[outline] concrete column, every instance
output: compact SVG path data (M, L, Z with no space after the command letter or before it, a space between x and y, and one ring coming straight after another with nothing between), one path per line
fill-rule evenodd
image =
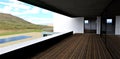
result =
M101 28L101 17L97 17L96 24L97 22L97 27L96 34L100 34Z
M116 22L115 27L115 35L120 35L120 16L116 16L116 20L115 24Z

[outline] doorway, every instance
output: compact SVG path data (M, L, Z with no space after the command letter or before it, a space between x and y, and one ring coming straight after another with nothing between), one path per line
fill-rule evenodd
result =
M111 19L106 19L106 34L115 34L115 20Z
M96 33L96 27L97 29L96 24L96 20L84 20L84 32L87 33Z

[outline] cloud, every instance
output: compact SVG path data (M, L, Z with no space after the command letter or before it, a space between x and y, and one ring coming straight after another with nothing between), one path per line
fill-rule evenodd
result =
M40 12L40 8L38 7L34 7L30 10L27 10L26 13L29 13L36 14Z
M0 8L0 12L7 13L15 15L29 14L36 14L40 12L44 14L46 14L53 13L51 11L37 7L38 6L33 6L19 1L17 0L8 0L8 2L0 2L0 5L4 5L4 8ZM21 12L19 10L25 10Z
M46 14L49 13L50 13L50 11L45 9L42 9L42 13Z
M11 2L20 2L17 0L8 0Z
M0 4L6 5L10 5L12 3L0 2Z
M40 8L36 7L31 7L30 5L28 6L29 5L22 2L15 0L9 0L9 2L0 2L0 4L5 5L4 8L0 8L0 12L5 13L9 13L15 15L28 14L35 14L39 12L40 10ZM21 9L25 11L19 12L19 9L20 11ZM13 10L15 11L12 11Z
M8 1L10 2L0 2L0 4L7 6L14 7L15 8L28 9L31 7L25 5L25 4L19 1L15 0L11 1L11 0Z
M11 7L7 6L5 6L3 10L3 12L9 13L12 9Z

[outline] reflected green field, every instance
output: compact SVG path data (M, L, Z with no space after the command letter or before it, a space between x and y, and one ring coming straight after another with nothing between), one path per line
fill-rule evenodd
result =
M44 32L42 31L52 32L54 30L51 28L46 28L42 29L24 29L20 30L22 29L16 30L0 30L0 36L8 35L19 34L23 33L36 32Z

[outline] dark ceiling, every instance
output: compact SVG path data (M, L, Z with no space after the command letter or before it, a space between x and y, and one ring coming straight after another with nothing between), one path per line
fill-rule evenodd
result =
M60 13L64 15L66 15L72 17L89 17L93 18L91 17L102 16L111 16L120 15L120 0L19 0L33 5L39 6L39 7L47 9L55 12Z

